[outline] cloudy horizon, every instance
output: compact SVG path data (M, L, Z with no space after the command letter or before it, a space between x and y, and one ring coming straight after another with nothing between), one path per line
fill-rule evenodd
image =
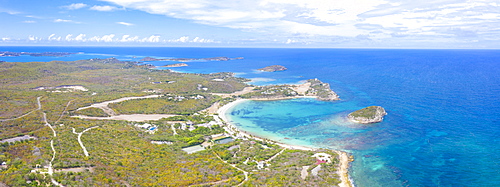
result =
M496 0L441 0L429 2L419 2L399 0L353 0L349 1L299 0L267 0L253 1L203 0L109 0L95 1L35 2L29 4L8 0L0 6L0 22L5 29L0 30L0 45L112 45L181 46L264 47L322 47L347 48L500 48L500 2Z

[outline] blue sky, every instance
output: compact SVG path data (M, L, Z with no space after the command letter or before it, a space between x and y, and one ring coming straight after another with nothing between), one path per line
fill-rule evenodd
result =
M500 0L434 0L429 2L409 0L122 0L80 1L66 0L58 1L36 0L0 0L0 45L67 45L172 46L279 47L316 47L391 48L500 48Z

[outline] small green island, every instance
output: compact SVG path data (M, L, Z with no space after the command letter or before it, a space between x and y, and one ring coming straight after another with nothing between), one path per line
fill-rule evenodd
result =
M278 143L242 132L225 120L223 109L241 99L286 99L304 96L315 97L319 99L339 99L327 84L313 78L300 85L280 85L253 87L247 84L249 79L234 77L234 73L190 74L157 69L153 66L131 61L121 61L114 58L71 61L32 62L0 62L0 138L0 186L338 186L351 186L348 176L349 163L353 159L346 152L323 149L315 149Z
M351 113L348 115L348 119L351 121L364 124L381 122L382 121L384 116L387 115L385 109L380 106L370 106L365 108L364 108Z
M287 68L283 66L279 65L270 65L272 66L268 66L263 68L257 69L260 71L270 72L283 71L287 70Z

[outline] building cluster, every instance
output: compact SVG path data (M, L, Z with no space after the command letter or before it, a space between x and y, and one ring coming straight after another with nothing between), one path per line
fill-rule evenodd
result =
M142 124L134 124L134 126L144 129L145 129L145 132L152 134L153 134L158 130L157 126L152 124L146 123Z
M204 99L205 97L201 95L190 96L186 96L170 95L172 96L168 96L167 99L170 100L177 101L181 101L190 99L194 99L196 100L200 99Z

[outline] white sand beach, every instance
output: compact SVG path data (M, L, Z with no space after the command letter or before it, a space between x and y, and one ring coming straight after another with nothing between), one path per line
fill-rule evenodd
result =
M238 99L219 108L218 113L219 117L226 123L228 127L226 130L230 131L230 133L236 134L242 137L247 137L261 141L265 141L262 138L251 135L240 130L233 124L228 119L226 115L225 115L228 110L237 105L241 103L250 100L248 99ZM349 178L348 169L349 171L349 164L351 160L347 152L340 151L334 150L339 156L340 163L339 166L338 173L342 182L338 185L341 187L351 187L353 186ZM283 143L275 142L274 143L284 148L311 151L316 149L314 148L304 146L292 145ZM316 98L313 96L300 96L295 98L307 97L308 98ZM266 100L273 100L271 99L263 99ZM255 99L258 100L263 100L261 99Z

